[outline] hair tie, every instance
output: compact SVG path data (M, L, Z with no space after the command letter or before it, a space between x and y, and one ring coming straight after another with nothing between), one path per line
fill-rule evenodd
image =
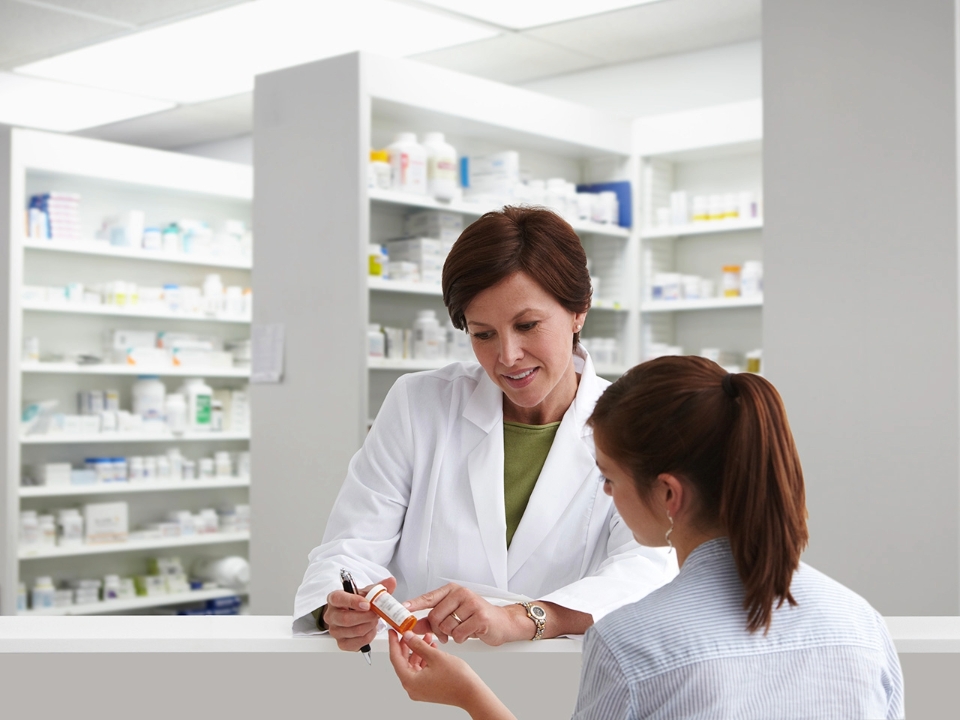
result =
M739 392L733 382L734 373L727 373L723 378L721 382L722 388L726 394L732 398L735 398L739 396Z

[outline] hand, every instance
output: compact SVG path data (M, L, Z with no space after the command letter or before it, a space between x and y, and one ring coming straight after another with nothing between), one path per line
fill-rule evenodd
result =
M323 614L323 619L331 636L337 640L338 647L342 650L353 652L359 651L361 647L370 643L376 635L380 618L370 608L370 604L363 599L372 586L359 590L360 594L354 594L341 590L336 590L327 595L327 604ZM379 582L391 593L396 589L397 581L391 577Z
M483 682L463 659L448 654L437 648L429 634L422 638L409 631L401 638L393 631L389 631L390 659L402 686L412 700L442 704L465 708L472 698L483 692L486 687Z
M525 636L530 628L525 627L530 621L523 623L519 614L507 608L494 606L476 594L456 584L450 584L403 603L410 611L433 608L425 618L420 619L413 631L421 634L431 629L443 644L451 637L459 644L472 637L478 638L489 645L497 646L509 641L530 638ZM522 619L526 620L525 612Z

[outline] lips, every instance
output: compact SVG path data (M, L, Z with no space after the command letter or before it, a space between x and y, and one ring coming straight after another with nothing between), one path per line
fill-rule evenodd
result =
M508 386L514 389L521 389L533 382L540 370L536 367L514 373L501 375Z

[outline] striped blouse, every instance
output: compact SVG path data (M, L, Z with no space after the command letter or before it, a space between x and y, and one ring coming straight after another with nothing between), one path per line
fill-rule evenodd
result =
M802 562L790 587L798 605L775 608L769 633L747 631L744 593L726 537L703 543L688 557L676 579L643 599L603 617L586 635L579 697L574 720L709 718L737 719L806 718L901 718L904 712L903 680L897 654L882 617L861 597Z

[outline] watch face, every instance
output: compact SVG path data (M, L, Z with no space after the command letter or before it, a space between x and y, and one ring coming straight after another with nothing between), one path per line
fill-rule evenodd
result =
M543 608L534 605L530 607L530 614L535 618L541 620L545 620L546 614Z

